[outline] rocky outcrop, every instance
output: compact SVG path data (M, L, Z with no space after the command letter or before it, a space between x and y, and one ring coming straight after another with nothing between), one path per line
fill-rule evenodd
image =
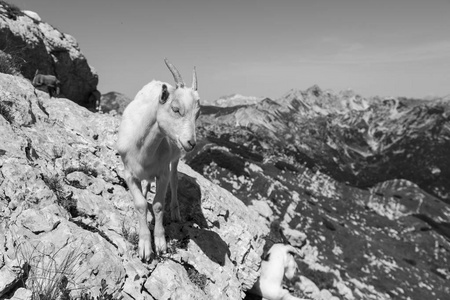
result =
M123 166L114 148L119 119L105 114L95 114L66 99L49 98L47 94L34 89L28 80L0 73L0 273L9 274L7 282L0 281L0 298L40 292L33 289L33 282L41 277L46 285L54 284L57 293L69 293L73 296L90 293L93 297L109 295L122 296L127 299L241 299L257 279L262 251L268 229L255 212L249 209L229 192L212 183L181 162L179 166L179 196L182 223L165 222L168 245L168 253L157 258L150 264L143 264L136 253L137 231L136 217L132 201L122 177ZM149 214L149 223L154 218Z
M98 77L94 69L90 67L85 57L82 53L75 38L65 33L60 32L54 27L47 23L41 21L39 17L33 16L29 11L22 12L16 8L12 7L4 2L0 3L0 50L16 57L19 57L21 61L21 74L26 78L32 80L37 69L40 74L54 75L61 81L61 97L65 97L77 103L90 109L94 109L97 100L95 91L97 91Z

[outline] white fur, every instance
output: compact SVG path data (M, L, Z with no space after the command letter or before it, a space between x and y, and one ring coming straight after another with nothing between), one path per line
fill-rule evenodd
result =
M158 81L152 81L140 90L133 101L128 105L123 114L118 136L117 148L122 158L125 168L125 179L133 197L138 214L139 226L139 256L146 261L150 260L152 252L150 233L147 222L147 201L148 183L156 179L156 192L153 203L153 209L155 220L154 240L157 253L166 252L166 246L165 233L163 225L163 215L166 192L170 181L171 191L171 220L180 220L180 215L177 196L177 167L180 156L183 152L192 150L196 143L195 128L195 122L199 107L199 96L195 89L182 86L173 87L166 83ZM145 184L141 185L143 179Z
M274 244L268 252L269 257L267 261L263 261L261 265L261 275L257 281L249 292L260 296L268 300L303 300L289 294L289 291L282 287L282 282L284 277L291 279L293 278L297 269L297 265L292 254L297 254L299 253L297 249L289 245L281 244Z

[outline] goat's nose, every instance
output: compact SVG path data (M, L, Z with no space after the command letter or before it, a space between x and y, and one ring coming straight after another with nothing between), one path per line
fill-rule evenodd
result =
M188 141L188 143L191 147L191 151L196 145L196 141L195 140L192 140Z

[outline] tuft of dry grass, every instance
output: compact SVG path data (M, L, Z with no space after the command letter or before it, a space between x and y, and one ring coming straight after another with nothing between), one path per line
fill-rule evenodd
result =
M75 282L80 262L84 260L85 253L81 252L78 248L68 248L68 245L64 245L57 250L53 245L45 245L40 242L34 245L24 241L17 246L17 257L26 267L23 286L32 292L32 300L73 300L77 299L86 300L122 300L123 298L117 288L110 292L105 279L101 279L101 285L99 289L99 296L93 297L90 292L83 290L76 298L70 293L77 289Z
M27 267L26 274L24 281L24 286L28 289L32 291L32 299L43 300L64 299L70 299L70 291L79 263L84 255L75 249L66 249L66 245L56 250L53 245L45 245L40 242L34 245L28 242L23 242L17 246L17 255L19 260L23 261Z

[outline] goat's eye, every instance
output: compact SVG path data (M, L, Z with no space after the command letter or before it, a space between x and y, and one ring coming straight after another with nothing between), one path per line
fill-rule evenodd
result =
M180 108L175 106L170 107L172 108L173 112L174 112L179 114L180 112Z

